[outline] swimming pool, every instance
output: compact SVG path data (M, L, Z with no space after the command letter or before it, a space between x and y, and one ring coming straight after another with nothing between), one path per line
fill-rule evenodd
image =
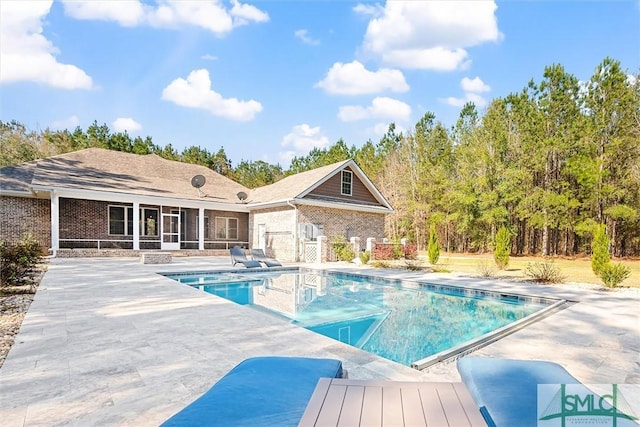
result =
M213 272L166 274L169 278L240 304L253 306L287 318L294 324L388 359L419 369L494 341L561 307L566 301L426 283L383 279L375 277L295 268L246 272Z

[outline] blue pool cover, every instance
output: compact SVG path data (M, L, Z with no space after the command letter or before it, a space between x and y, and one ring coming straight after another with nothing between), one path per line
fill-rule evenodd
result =
M202 396L163 423L161 427L234 426L297 426L320 378L342 378L342 364L339 360L296 357L274 357L258 357L246 359L230 371Z

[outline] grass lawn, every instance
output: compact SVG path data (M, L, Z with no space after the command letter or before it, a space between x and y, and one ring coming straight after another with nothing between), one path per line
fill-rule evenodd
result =
M524 272L528 264L532 262L544 262L544 257L511 257L507 269L503 271L497 271L492 254L483 254L479 255L469 254L462 255L441 253L437 267L454 272L460 272L479 275L483 264L493 267L496 277L526 277ZM593 272L591 268L591 262L589 257L582 257L574 259L560 258L553 258L552 260L566 278L566 282L574 282L598 284L602 285L601 281ZM631 269L631 276L623 282L621 286L640 287L640 260L613 260L614 263L621 262ZM428 259L426 252L420 254L420 260Z

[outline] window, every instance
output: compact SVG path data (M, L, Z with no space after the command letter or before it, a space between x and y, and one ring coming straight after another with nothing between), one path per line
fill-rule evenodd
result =
M140 236L158 236L158 209L140 208L140 216L141 220L140 225Z
M108 209L109 221L109 235L120 235L133 236L133 207L109 205ZM158 236L158 218L159 216L158 209L140 208L140 236Z
M318 236L324 235L324 226L321 224L302 223L300 226L300 239L307 240L316 241Z
M215 238L223 240L238 240L238 219L233 218L215 217Z
M133 235L133 208L124 206L108 206L109 224L109 235Z
M341 175L341 194L351 196L352 194L352 190L353 182L352 184L353 173L349 171L342 171Z

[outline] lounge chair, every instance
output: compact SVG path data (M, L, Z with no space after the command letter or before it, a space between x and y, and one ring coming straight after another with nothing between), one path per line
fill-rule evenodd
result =
M538 425L538 384L581 384L560 365L551 362L494 358L471 356L458 359L457 367L462 379L475 401L489 426L506 426L533 427Z
M343 376L342 364L339 360L298 357L272 356L274 357L257 357L246 359L231 370L202 396L163 423L161 427L196 426L297 426L320 378L338 378Z
M282 266L282 265L278 260L271 258L267 258L263 250L261 249L252 249L251 252L252 259L261 263L264 263L267 267L271 267Z
M247 268L252 268L261 267L261 264L257 261L248 259L243 249L237 246L230 249L230 253L233 267L238 263L243 264Z

